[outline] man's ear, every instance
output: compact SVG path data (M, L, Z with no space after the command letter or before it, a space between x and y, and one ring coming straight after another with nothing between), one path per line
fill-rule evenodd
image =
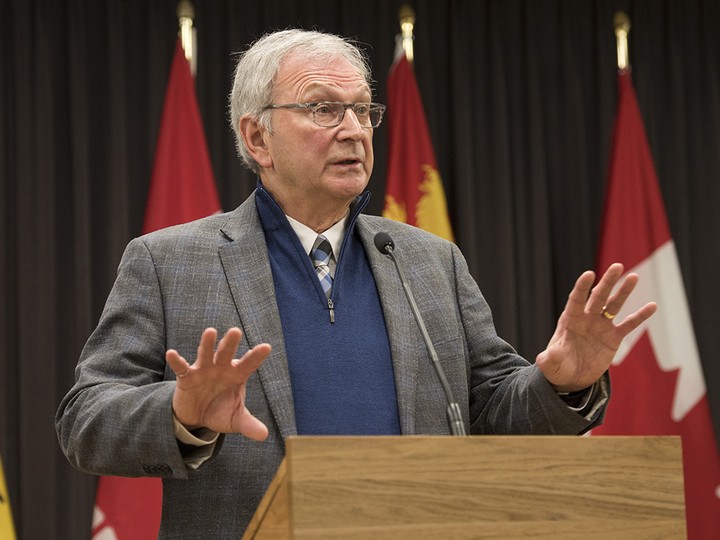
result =
M265 127L260 124L253 118L246 116L242 116L239 121L239 132L251 157L259 164L261 168L270 168L272 165L272 157L270 156L269 149L266 143L266 137L270 135Z

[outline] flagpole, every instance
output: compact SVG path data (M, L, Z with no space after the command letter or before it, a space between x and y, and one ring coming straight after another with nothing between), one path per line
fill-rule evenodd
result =
M402 46L408 61L408 62L412 63L414 58L413 43L414 39L413 32L415 20L415 14L413 8L408 4L402 4L398 13L402 37Z
M629 66L628 35L631 27L629 18L624 11L618 11L614 17L614 27L616 36L617 48L617 60L619 70L626 70Z
M178 5L177 10L177 14L179 22L179 32L184 53L186 58L190 64L190 68L193 78L196 74L196 66L197 68L196 53L197 48L196 39L196 30L193 25L195 13L193 3L189 0L181 0Z

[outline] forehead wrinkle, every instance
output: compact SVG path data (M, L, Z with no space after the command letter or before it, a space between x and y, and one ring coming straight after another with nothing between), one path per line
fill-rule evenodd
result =
M363 82L356 85L354 92L351 88L351 84L344 88L342 85L314 81L302 86L298 89L298 95L304 99L309 99L318 96L317 101L325 100L332 101L337 97L346 92L350 92L353 97L362 96L370 96L370 92L368 86Z
M295 99L303 99L310 95L340 95L348 92L355 96L360 94L371 95L370 89L363 76L348 63L342 59L335 59L325 62L313 61L308 65L298 65L298 59L292 57L282 62L276 82L277 95L289 91Z

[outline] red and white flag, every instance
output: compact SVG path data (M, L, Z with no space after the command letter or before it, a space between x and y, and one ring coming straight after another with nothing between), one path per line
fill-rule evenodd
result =
M143 233L194 220L219 212L221 208L210 160L189 64L178 39L176 46L165 98L143 228ZM139 478L99 477L92 526L92 540L141 540L157 538L160 524L162 504L162 484L160 478Z
M629 71L621 71L618 76L618 104L597 265L598 274L615 261L625 264L626 271L640 274L639 285L618 316L620 320L649 301L657 301L658 312L626 338L610 369L613 395L603 425L593 430L593 434L610 435L681 435L683 448L688 536L690 540L720 539L720 459L712 425L703 372L679 264L643 123Z
M388 109L387 113L388 135L388 157L384 217L411 224L452 241L453 235L448 215L446 200L441 177L439 173L421 98L413 71L405 55L401 53L392 65L388 80Z
M201 117L189 64L178 38L165 98L143 228L143 233L194 220L219 212L221 208L210 160Z

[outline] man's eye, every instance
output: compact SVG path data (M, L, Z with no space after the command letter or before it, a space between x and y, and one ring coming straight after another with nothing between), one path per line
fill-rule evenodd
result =
M357 104L354 108L354 112L358 115L368 115L370 111L370 108L368 104Z
M333 110L331 106L326 104L319 104L315 109L315 113L320 113L318 114L326 115L333 114Z

